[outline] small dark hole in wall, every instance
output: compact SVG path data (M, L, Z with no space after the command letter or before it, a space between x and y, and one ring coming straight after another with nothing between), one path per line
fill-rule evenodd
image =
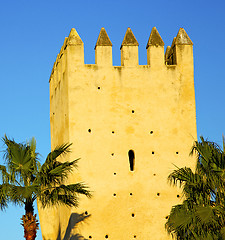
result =
M179 196L181 195L177 195L177 198L181 197Z
M156 174L153 174L153 176L156 176Z
M97 88L100 89L100 87Z
M54 115L55 115L54 111L53 114Z
M157 193L157 196L160 196L160 193Z
M166 216L165 219L168 219L168 216Z
M108 238L108 235L105 235L105 238Z
M88 213L89 212L85 211L85 215L88 215Z
M112 134L114 134L114 131L112 131Z
M132 110L132 114L133 113L136 111Z
M116 196L116 193L114 193L113 196Z
M136 235L134 235L134 238L136 238Z
M134 194L130 193L131 196Z
M133 150L129 150L128 153L130 167L130 171L134 171L135 157L134 151Z
M88 129L89 134L91 131L91 129Z
M136 214L132 213L132 217L136 216L134 215Z
M114 156L114 153L110 154L113 156Z
M176 152L176 154L179 154L179 152Z
M93 238L91 237L93 236L89 236L89 239Z
M152 154L154 154L154 151L152 151Z
M116 175L116 173L113 174Z
M153 131L150 131L150 134L153 134Z

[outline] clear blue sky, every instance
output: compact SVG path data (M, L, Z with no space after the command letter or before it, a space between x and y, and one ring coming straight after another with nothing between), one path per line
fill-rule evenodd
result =
M165 47L170 44L181 26L185 29L194 44L195 82L198 136L202 135L211 140L222 144L222 133L225 133L225 93L225 4L225 0L192 0L186 1L174 0L140 1L128 0L98 1L88 0L84 1L76 0L40 0L36 1L14 0L2 1L0 3L0 44L1 48L0 55L0 104L1 108L0 123L0 138L6 133L9 137L13 137L17 141L25 141L35 135L37 142L37 149L42 155L43 159L50 150L49 101L49 86L48 81L54 61L63 43L65 37L67 37L72 27L76 28L84 43L85 49L85 63L94 63L94 48L101 26L105 28L113 44L113 59L114 65L120 65L120 46L127 28L131 28L139 43L140 64L146 64L146 44L152 28L156 26L165 43ZM23 240L23 229L20 225L20 218L24 211L22 208L11 207L5 212L0 212L0 240ZM37 239L41 239L40 230ZM0 150L2 150L2 143L0 143Z

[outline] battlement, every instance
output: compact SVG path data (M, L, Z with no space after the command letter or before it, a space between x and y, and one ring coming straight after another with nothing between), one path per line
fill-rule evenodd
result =
M180 28L177 35L173 40L171 46L168 46L164 54L164 43L159 33L155 27L153 27L148 40L146 48L147 52L147 66L153 67L161 67L175 65L189 64L193 64L193 53L192 48L193 44L189 37L183 28ZM71 55L74 66L78 66L84 64L84 44L76 30L73 27L68 37L66 37L63 45L57 57L53 67L51 76L55 70L58 63L62 61L63 55L67 54ZM126 32L120 48L121 52L121 66L126 67L135 67L139 66L138 53L138 48L139 44L130 28L128 28ZM99 34L95 47L95 65L104 67L108 67L113 66L112 53L112 43L105 29L103 27Z

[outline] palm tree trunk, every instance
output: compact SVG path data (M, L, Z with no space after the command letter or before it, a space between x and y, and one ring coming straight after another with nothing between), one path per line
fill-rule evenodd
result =
M35 240L37 231L38 229L38 222L36 218L36 213L34 216L34 212L33 203L32 201L27 201L25 204L25 215L22 216L21 221L22 219L22 224L21 224L24 228L24 238L27 240Z

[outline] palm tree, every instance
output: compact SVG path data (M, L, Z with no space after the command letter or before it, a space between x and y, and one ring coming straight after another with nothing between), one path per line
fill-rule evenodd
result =
M55 148L52 152L49 153L43 165L40 164L38 160L38 155L36 152L36 143L34 138L29 142L25 144L17 143L13 140L9 139L6 135L3 139L3 141L6 147L4 153L5 165L0 165L1 182L0 187L0 206L1 210L7 208L10 202L20 206L25 206L25 215L22 216L22 224L24 228L24 236L26 240L33 240L36 238L36 234L38 227L38 222L36 218L36 213L34 216L34 202L37 198L44 207L51 205L63 204L70 207L78 205L78 195L81 194L91 197L90 191L88 189L83 183L65 184L65 181L68 175L77 164L78 159L70 162L67 161L63 162L58 161L59 157L64 155L70 151L71 144L64 144Z
M197 153L197 162L195 172L186 167L182 168L178 168L171 173L168 178L169 182L173 185L178 185L182 188L184 200L182 204L173 206L165 226L167 231L177 240L187 240L192 239L206 240L225 239L225 140L223 136L223 150L216 143L207 141L202 137L200 137L201 141L200 142L196 141L192 149L191 154Z

